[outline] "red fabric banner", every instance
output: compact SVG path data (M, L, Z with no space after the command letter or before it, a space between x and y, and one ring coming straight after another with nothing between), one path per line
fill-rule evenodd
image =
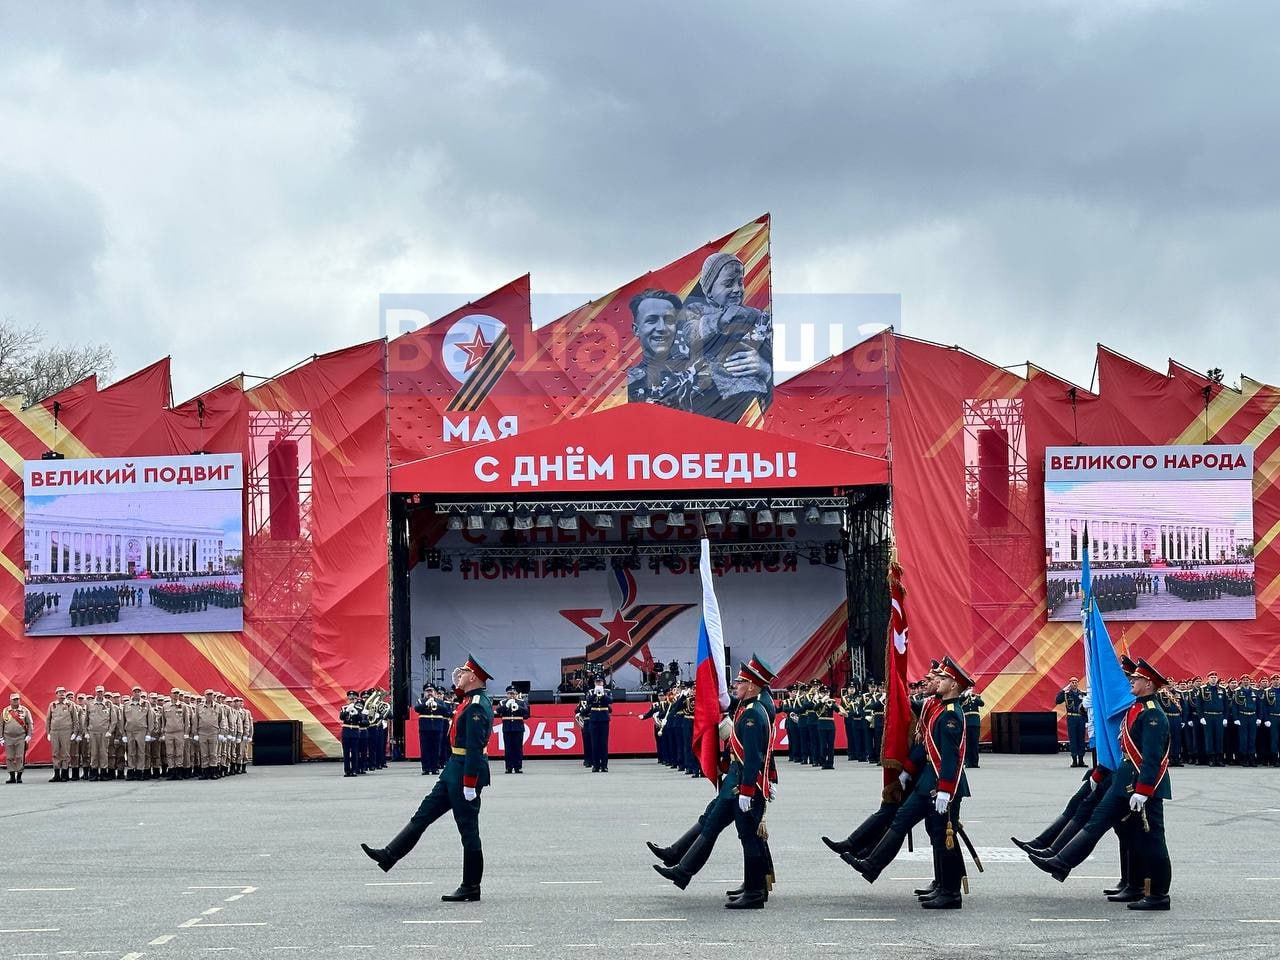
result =
M909 699L907 674L908 664L908 626L905 608L905 589L902 582L902 570L895 560L890 562L889 581L891 609L886 646L886 664L885 673L886 695L882 751L882 762L884 770L884 782L887 787L894 782L905 765L909 753L912 712Z

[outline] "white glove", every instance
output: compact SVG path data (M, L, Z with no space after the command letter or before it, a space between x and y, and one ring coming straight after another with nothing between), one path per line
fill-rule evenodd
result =
M1130 798L1129 806L1132 811L1138 812L1143 810L1148 799L1146 795L1140 794L1135 792Z
M779 784L775 783L770 786L770 792L771 798L776 800L779 790Z
M1264 726L1269 728L1270 726L1271 728L1272 722L1268 720L1264 722Z
M148 735L144 737L144 742L148 743L153 742L153 737L149 735Z
M752 798L744 795L739 795L738 800L738 806L740 811L744 813L749 812L751 806Z
M718 725L718 732L720 740L728 740L732 734L733 730L733 726L732 722L728 716L722 716Z
M195 742L199 742L200 738L199 735L194 735L191 739Z
M951 793L939 791L936 795L935 800L935 809L938 814L945 814L947 810L951 797Z
M1091 776L1088 780L1089 785L1091 792L1096 791L1098 784Z
M902 788L905 789L910 779L910 775L904 770L899 773L898 780Z
M1261 725L1262 721L1259 719L1260 720L1255 720L1255 725Z
M477 798L477 788L464 786L463 791L464 800L473 801Z
M127 737L121 737L120 742L123 744L127 744L128 740L127 741Z
M1202 717L1199 721L1201 725L1206 725L1207 721L1206 719Z
M1241 725L1241 721L1239 720L1235 720L1234 723L1235 726L1239 726Z
M1229 724L1228 723L1227 719L1223 718L1225 719L1222 722L1223 726L1227 726Z

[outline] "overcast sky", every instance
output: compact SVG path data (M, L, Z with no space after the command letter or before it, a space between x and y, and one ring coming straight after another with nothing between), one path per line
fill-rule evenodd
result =
M535 291L602 293L764 212L772 212L775 291L900 293L905 332L966 347L1002 365L1029 360L1088 385L1097 340L1163 371L1168 358L1280 383L1280 119L1280 8L1273 5L1092 2L1027 4L569 3L494 0L485 4L3 4L0 29L0 312L65 340L108 340L119 355L118 376L171 353L178 401L241 371L270 375L306 355L377 337L380 292L483 292L530 271Z

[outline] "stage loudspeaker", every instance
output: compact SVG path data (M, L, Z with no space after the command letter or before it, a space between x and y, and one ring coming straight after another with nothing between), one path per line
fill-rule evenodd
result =
M275 765L300 763L302 755L302 724L299 720L271 721L255 721L253 741L253 765Z
M555 692L551 690L530 690L528 701L529 705L548 704L553 704L555 701Z
M439 660L441 655L441 639L439 635L425 636L424 656L426 659Z
M268 458L269 530L271 540L297 540L300 535L299 477L298 473L299 459L298 444L295 440L277 437L268 444Z
M1003 527L1007 525L1010 484L1008 432L997 426L978 431L978 524L984 527Z
M531 681L527 680L513 680L512 683L517 692L523 695L529 695L531 688Z

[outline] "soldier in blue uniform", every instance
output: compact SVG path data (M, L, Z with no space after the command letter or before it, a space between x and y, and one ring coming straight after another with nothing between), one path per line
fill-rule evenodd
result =
M450 757L435 785L406 825L385 848L372 848L363 842L360 848L386 872L411 851L428 827L447 812L452 812L461 839L463 851L462 882L454 892L440 897L445 902L480 901L484 861L479 826L481 793L490 782L487 748L493 726L494 710L484 684L493 677L472 655L454 671L454 682L460 700L453 718Z
M433 685L428 684L423 687L422 695L413 707L418 715L418 723L422 771L423 775L433 775L438 774L446 759L444 752L449 713L449 708L440 693Z
M652 702L649 709L638 717L642 720L652 720L653 726L656 759L659 764L666 764L664 739L661 734L662 723L665 716L666 701L665 696L660 694Z
M846 755L849 762L866 761L866 732L865 713L862 703L862 698L855 684L850 683L846 688L842 701L842 707L844 711L844 724L846 732L847 748Z
M593 687L585 697L587 725L590 731L589 742L591 751L590 762L592 772L608 772L609 738L612 709L612 693L605 688L603 676L597 675Z
M1237 728L1237 758L1240 765L1248 767L1256 766L1257 740L1257 732L1260 722L1258 718L1257 692L1253 686L1252 678L1247 674L1242 676L1240 688L1234 694L1230 707L1232 724Z
M652 865L657 872L684 890L709 858L718 836L731 823L735 824L744 855L744 883L740 893L726 901L726 909L762 909L768 898L768 864L760 830L766 803L772 795L772 722L760 694L770 683L744 662L734 683L738 704L732 719L722 718L721 733L728 733L730 760L716 797L700 819L697 833L674 862L667 862L674 850L649 846L665 863Z
M868 709L870 720L870 742L868 746L868 762L876 765L880 765L883 746L883 735L886 695L880 684L873 683L871 687L870 703Z
M1072 677L1065 688L1057 693L1054 703L1065 707L1069 749L1072 757L1071 767L1085 767L1084 755L1086 748L1086 725L1083 707L1083 693L1078 686L1078 678Z
M527 702L520 697L514 686L509 686L506 691L507 696L497 707L497 715L502 722L502 732L505 767L505 774L523 774L523 747L526 722L530 714Z
M1159 697L1161 704L1167 715L1170 729L1170 767L1182 767L1182 759L1182 704L1173 684L1159 692Z
M1207 676L1207 683L1200 689L1198 697L1199 703L1200 722L1204 739L1204 751L1202 762L1212 766L1223 767L1223 734L1228 722L1226 715L1227 706L1226 691L1219 683L1219 677L1216 671L1210 671Z
M966 732L960 695L973 685L973 679L948 655L940 661L936 691L939 704L927 714L922 713L922 735L927 763L919 772L912 788L876 847L864 859L848 852L840 854L842 859L872 884L896 856L909 830L923 820L934 847L938 889L920 902L924 909L960 909L962 905L961 882L965 874L957 835L961 830L959 815L960 802L970 794L963 766Z
M1280 673L1271 677L1269 687L1259 692L1259 715L1261 722L1260 736L1265 737L1268 743L1271 766L1280 766Z
M339 717L342 727L342 744L344 777L353 777L363 772L361 765L360 740L364 724L364 715L357 690L347 690L348 702L339 709Z
M1130 680L1135 699L1120 729L1120 743L1124 760L1086 825L1063 847L1052 855L1029 854L1032 863L1062 882L1076 866L1084 862L1108 829L1127 830L1134 852L1130 880L1135 886L1145 880L1146 894L1132 899L1127 908L1142 911L1170 909L1171 866L1165 839L1163 801L1172 797L1167 767L1170 746L1168 720L1156 694L1168 682L1148 661L1139 659Z

